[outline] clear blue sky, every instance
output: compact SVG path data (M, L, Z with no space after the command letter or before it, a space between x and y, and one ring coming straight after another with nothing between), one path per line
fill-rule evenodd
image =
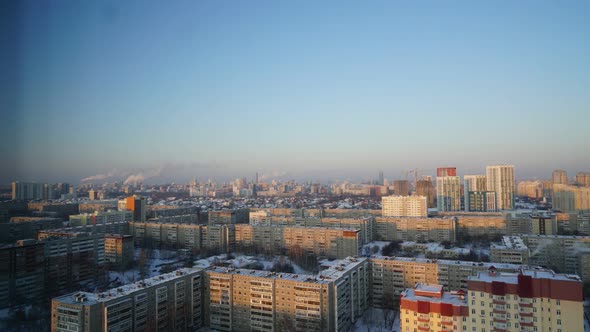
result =
M563 168L572 173L590 169L590 2L586 1L382 1L41 1L5 2L0 7L2 27L0 97L2 109L0 183L13 180L74 181L98 173L147 170L163 167L182 182L191 174L200 178L252 176L254 172L288 171L289 176L314 178L375 177L380 169L391 179L411 168L432 169L438 166L457 166L459 173L484 173L486 163L515 163L518 178L547 177L553 168Z

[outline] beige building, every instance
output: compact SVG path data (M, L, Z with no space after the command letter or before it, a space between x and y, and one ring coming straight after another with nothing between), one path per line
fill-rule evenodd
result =
M590 186L590 172L580 172L576 174L576 183L581 186L588 187Z
M460 213L456 214L458 232L462 232L474 237L488 236L490 237L507 235L506 218L502 213L480 213L475 212L471 213Z
M400 307L400 332L427 331L432 332L459 331L466 331L467 321L469 314L467 302L465 298L465 293L462 289L455 292L444 292L442 285L418 283L414 288L408 289L401 294Z
M490 246L490 256L492 262L507 263L524 265L528 265L530 253L529 248L526 246L521 238L516 236L503 236L501 243L492 243Z
M428 217L427 200L427 196L405 196L395 195L393 196L382 196L382 216L387 217Z
M434 218L389 217L376 217L374 227L375 240L386 241L400 240L403 241L427 241L431 240L436 242L449 241L454 242L456 239L456 219L452 217Z
M486 167L486 175L487 191L496 191L497 207L500 210L509 210L514 208L514 198L515 184L514 165L495 165Z
M544 197L543 190L543 184L539 181L520 181L517 186L517 195L520 196L536 199Z
M554 170L552 173L552 183L555 184L568 184L567 172L564 170Z
M369 264L366 258L348 258L335 262L332 267L315 276L242 269L214 268L206 271L204 280L205 294L203 303L204 309L204 324L216 330L226 331L348 331L369 306Z
M556 332L583 331L584 327L583 296L582 283L579 277L571 275L556 274L552 271L544 270L530 270L524 269L518 273L502 273L490 268L490 271L482 271L476 276L468 278L468 300L469 306L468 331L512 331L516 332L525 331L552 331Z
M52 312L51 331L55 332L86 331L194 331L202 325L202 301L201 297L202 287L202 269L186 268L169 273L161 275L99 293L77 292L54 298L51 305Z
M416 283L439 284L447 291L466 289L468 276L476 276L479 271L485 271L493 266L501 271L510 272L515 272L521 269L522 265L494 263L482 263L452 260L442 260L417 258L376 256L370 258L371 268L371 297L373 301L373 306L379 308L393 308L398 301L400 293L409 288L413 288Z
M568 185L553 185L553 207L555 210L559 210L563 212L584 211L590 211L590 187L580 187Z

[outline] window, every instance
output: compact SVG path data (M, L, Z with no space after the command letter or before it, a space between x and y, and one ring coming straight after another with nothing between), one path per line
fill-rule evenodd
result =
M556 304L559 305L560 305L560 300L556 300Z
M561 325L561 319L557 319L557 325Z
M482 302L481 300L480 305L483 306L485 305L483 300Z
M558 310L556 311L557 315L561 315L561 310Z

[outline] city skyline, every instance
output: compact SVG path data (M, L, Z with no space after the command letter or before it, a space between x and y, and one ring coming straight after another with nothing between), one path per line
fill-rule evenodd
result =
M5 76L0 82L5 117L0 126L3 162L0 166L0 183L21 180L76 182L90 176L120 170L132 174L160 169L173 169L167 180L186 181L193 177L226 178L276 172L290 174L295 178L327 179L368 178L382 169L389 179L413 168L434 169L442 165L455 165L462 174L478 174L485 165L507 163L517 165L517 179L540 178L561 167L571 174L588 170L590 155L584 152L590 137L584 126L590 119L588 94L590 45L586 41L590 26L585 17L589 3L548 4L530 3L477 4L462 2L424 6L419 4L371 3L360 8L349 3L276 3L232 4L180 2L172 6L149 2L123 3L104 1L94 3L56 2L42 4L27 1L8 4L3 48L13 51L2 56Z

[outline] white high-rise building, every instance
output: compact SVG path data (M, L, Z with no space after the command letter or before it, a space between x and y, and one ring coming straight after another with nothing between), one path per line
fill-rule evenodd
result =
M405 196L396 195L392 196L386 196L382 197L382 216L401 217L427 217L427 203L426 196Z
M496 192L497 205L497 209L501 210L514 209L514 198L515 186L514 165L494 165L492 166L487 166L486 171L487 191L492 191Z

